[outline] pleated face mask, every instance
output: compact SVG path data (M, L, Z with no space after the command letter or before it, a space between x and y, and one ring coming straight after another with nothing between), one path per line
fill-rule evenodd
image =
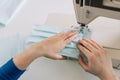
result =
M32 32L31 32L29 37L26 43L26 46L29 46L37 42L39 42L45 39L54 35L63 31L74 30L77 32L78 36L69 44L58 54L65 56L66 56L70 58L78 59L79 56L81 52L80 52L76 46L76 45L79 39L80 40L84 38L86 38L90 39L91 35L91 30L86 27L81 27L83 26L79 27L74 27L70 28L66 27L50 26L44 25L37 25L33 28Z

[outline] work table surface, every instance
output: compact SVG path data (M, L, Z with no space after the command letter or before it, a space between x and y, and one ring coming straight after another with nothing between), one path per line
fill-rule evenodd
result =
M78 26L78 24L76 22L73 6L72 0L35 0L26 0L26 2L20 11L16 15L10 23L5 27L1 27L0 30L0 36L19 33L23 34L24 36L28 36L29 32L32 30L33 26L33 25L38 24L44 24L56 26L71 26L73 25ZM32 63L28 68L24 75L23 74L19 80L99 80L98 78L84 71L80 65L79 65L77 61L73 60L61 60L63 61L57 60L53 60L42 57L43 58L39 58ZM115 24L120 26L120 21L114 21L118 24ZM115 70L118 75L120 75L120 71L119 70ZM89 24L92 25L93 25L93 23ZM65 20L65 22L63 21L61 20ZM62 16L57 16L60 15ZM103 24L102 22L101 24ZM52 13L54 14L51 14Z

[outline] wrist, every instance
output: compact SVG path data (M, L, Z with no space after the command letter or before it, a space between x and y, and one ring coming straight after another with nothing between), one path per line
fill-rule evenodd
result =
M109 69L111 68L106 68L108 69L105 69L103 73L101 73L103 74L98 77L102 80L119 80L113 68Z
M13 61L17 68L21 70L25 70L29 65L30 64L37 58L37 55L33 53L35 52L33 51L29 48L30 49L27 49L15 57L14 57Z
M31 46L27 48L29 49L26 49L27 52L35 58L37 58L43 56L43 52L44 53L42 49L42 46L39 47L39 45L34 44L36 45L31 45ZM41 47L41 48L40 49L40 47Z
M41 48L37 45L33 45L29 47L24 51L20 54L16 56L13 60L15 64L18 69L22 70L26 69L29 65L30 64L36 59L41 56L42 56L42 52L43 54L42 49L43 48ZM40 49L42 50L39 50Z

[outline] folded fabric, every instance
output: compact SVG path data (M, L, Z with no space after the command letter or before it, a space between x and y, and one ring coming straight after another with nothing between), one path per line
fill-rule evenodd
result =
M7 25L10 20L12 19L15 14L19 9L21 7L25 0L0 0L0 25L4 25L3 26Z
M76 45L79 39L80 40L84 38L90 38L91 36L91 30L86 27L81 26L79 27L71 27L73 28L67 27L61 27L55 26L41 25L36 25L38 26L34 26L33 30L32 30L28 39L26 43L26 47L27 47L37 42L39 42L49 37L53 36L58 33L65 31L71 30L75 30L76 31L78 35L77 38L76 38L69 44L60 52L60 55L66 56L71 58L78 59L79 55L80 55L80 51L77 49Z
M1 66L7 62L9 60L21 52L25 49L24 45L25 41L23 36L20 34L15 34L10 36L4 37L0 37L0 66Z

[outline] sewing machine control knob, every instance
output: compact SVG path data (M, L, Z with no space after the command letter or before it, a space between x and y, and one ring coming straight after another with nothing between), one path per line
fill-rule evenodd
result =
M89 20L90 16L90 11L88 10L86 10L86 18L88 18Z

